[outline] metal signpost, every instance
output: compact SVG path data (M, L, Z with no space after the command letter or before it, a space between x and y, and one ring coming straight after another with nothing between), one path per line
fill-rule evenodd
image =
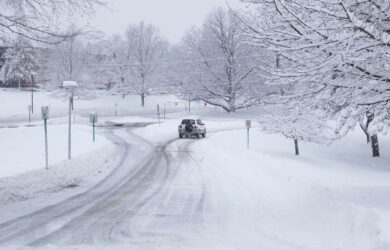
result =
M250 132L251 124L251 120L246 120L247 136L247 147L249 150L250 146Z
M44 121L45 139L45 157L46 169L50 168L49 167L48 162L48 144L47 125L47 121L49 118L49 107L45 106L44 106L41 108L42 118Z
M91 113L90 116L90 123L92 124L93 128L93 142L95 142L95 130L96 124L98 121L98 117L97 113Z
M29 118L29 123L31 123L31 119L32 109L32 105L30 105L28 106Z
M157 108L157 114L159 126L160 126L160 122L161 124L160 119L160 106L158 103Z
M118 112L117 107L118 109L118 105L116 102L115 104L115 116L118 116Z
M69 96L69 115L68 134L68 158L70 161L71 157L71 128L72 116L73 102L75 89L76 89L78 85L77 82L73 81L64 81L63 83L63 87L68 90Z

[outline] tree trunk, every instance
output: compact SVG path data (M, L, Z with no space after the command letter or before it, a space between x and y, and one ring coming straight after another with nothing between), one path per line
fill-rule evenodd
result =
M371 143L373 155L373 157L380 157L379 144L378 136L376 135L372 135L371 138Z
M360 122L360 126L364 133L366 137L367 144L371 143L370 142L370 136L367 130L367 126L365 125Z
M299 154L299 148L298 139L294 139L295 151L295 155L298 156Z
M367 134L366 135L367 144L369 144L371 141L370 136L371 135Z
M145 94L141 94L141 106L144 107L145 107Z

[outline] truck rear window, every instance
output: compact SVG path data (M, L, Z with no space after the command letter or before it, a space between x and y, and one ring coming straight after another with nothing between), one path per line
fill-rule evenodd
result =
M195 125L195 120L185 119L186 120L182 120L182 124L185 125Z

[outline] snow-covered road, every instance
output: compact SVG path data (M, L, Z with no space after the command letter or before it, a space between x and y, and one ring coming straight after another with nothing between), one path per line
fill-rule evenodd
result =
M201 215L205 192L204 185L198 186L200 178L192 184L191 179L197 178L193 169L186 168L187 161L191 161L191 153L189 147L196 140L171 140L159 145L151 143L132 133L130 129L116 130L116 142L122 145L123 155L123 160L113 173L88 191L54 205L46 207L32 213L0 223L0 246L20 245L33 247L54 244L58 246L122 244L129 242L135 244L140 238L157 239L166 234L164 223L176 224L176 229L182 226L195 226L199 223L188 223L189 221L198 220ZM171 231L170 237L175 237L175 233Z
M253 150L246 150L243 130L238 130L235 123L218 130L212 122L208 123L212 128L207 139L177 139L174 132L166 132L176 121L139 129L125 128L114 129L110 137L121 148L122 160L109 176L89 189L74 196L19 216L12 216L12 211L1 209L4 213L0 218L0 249L10 249L14 246L19 249L223 249L388 249L388 206L353 199L375 188L381 192L372 193L371 197L383 201L390 191L390 187L387 183L389 172L369 169L351 172L349 166L337 165L340 169L329 168L330 161L317 157L315 161L281 154L275 151L286 147L275 137L268 137L256 132ZM33 198L30 205L37 208ZM348 194L346 190L357 190ZM267 150L259 149L265 145Z

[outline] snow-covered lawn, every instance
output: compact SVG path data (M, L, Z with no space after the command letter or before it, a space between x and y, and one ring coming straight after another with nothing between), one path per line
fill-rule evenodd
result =
M165 103L179 101L173 96L152 96L146 98L146 104L145 108L141 108L140 104L140 100L139 96L127 95L124 100L120 95L112 95L105 91L97 92L96 97L89 99L81 99L75 96L75 112L80 115L87 115L91 112L95 111L102 115L114 116L117 109L117 115L136 114L142 115L149 114L156 114L157 103L161 108L161 114ZM12 122L21 120L28 121L28 107L31 103L31 93L27 91L9 90L0 90L0 99L2 103L0 110L0 123ZM49 106L51 117L65 116L68 111L68 101L66 92L62 91L57 91L53 92L34 92L34 109L33 120L39 120L41 115L41 106ZM173 107L168 109L167 105L167 111L184 110L184 107Z
M192 149L200 162L206 176L218 177L209 181L210 187L207 209L214 212L207 214L204 219L210 224L223 221L226 227L212 232L226 240L222 245L235 246L239 241L243 249L253 249L257 246L275 249L285 248L324 249L390 249L390 138L383 137L381 141L382 158L375 159L370 156L370 149L363 135L359 130L330 146L302 143L300 156L294 156L294 145L292 141L279 136L263 134L257 130L251 130L251 149L246 149L246 132L243 130L210 134L208 140L200 140Z
M67 160L67 125L49 125L48 130L49 158L49 170L45 170L45 161L44 130L42 126L34 127L24 127L0 129L0 147L1 157L0 180L0 203L28 199L41 192L49 192L59 190L67 187L76 186L82 181L92 177L112 168L116 165L118 154L117 147L103 136L97 135L95 144L92 140L92 133L90 127L81 125L73 126L72 145L72 161Z
M38 127L24 127L0 129L0 148L2 165L0 171L0 178L12 176L33 170L45 168L45 158L44 129L42 125ZM95 144L92 140L92 129L87 126L73 126L72 143L72 156L76 158L81 155L105 147L111 143L103 137L98 135ZM48 127L49 162L50 167L51 166L67 159L68 145L68 131L66 125L53 125Z

